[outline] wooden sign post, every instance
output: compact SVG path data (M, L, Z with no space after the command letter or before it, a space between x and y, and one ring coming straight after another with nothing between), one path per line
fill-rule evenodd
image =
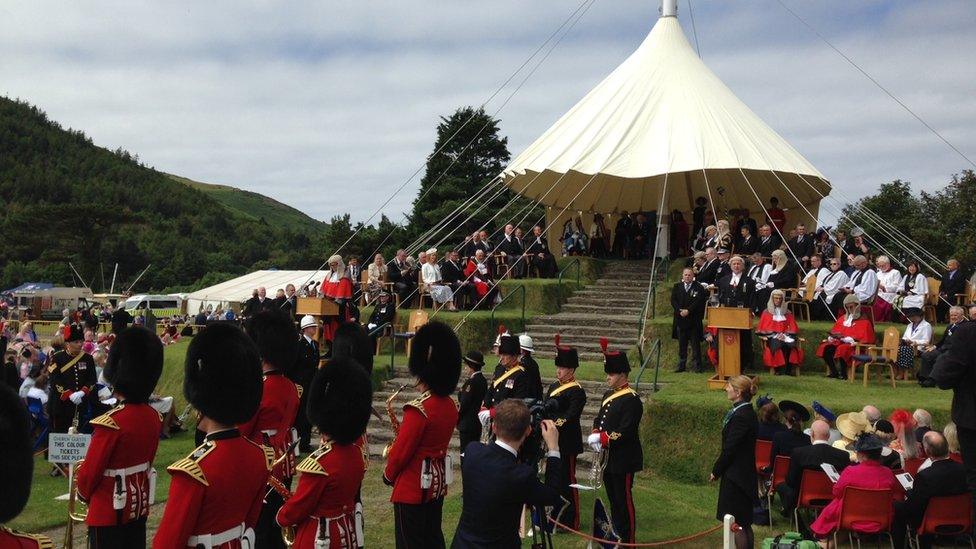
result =
M716 374L707 380L708 389L723 389L728 379L741 374L740 353L740 345L751 345L752 341L741 341L739 330L750 330L752 326L752 313L750 309L739 307L708 307L706 311L707 327L718 329L718 364Z

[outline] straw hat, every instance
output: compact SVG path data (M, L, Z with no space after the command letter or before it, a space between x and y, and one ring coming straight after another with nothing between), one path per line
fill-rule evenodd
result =
M847 439L852 440L856 439L859 435L865 432L871 432L872 430L866 416L863 412L851 412L842 414L837 417L836 423L838 431Z

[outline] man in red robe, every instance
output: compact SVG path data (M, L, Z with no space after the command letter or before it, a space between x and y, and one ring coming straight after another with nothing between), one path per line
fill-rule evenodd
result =
M846 379L847 367L855 350L855 343L871 344L875 342L874 326L869 320L860 316L860 302L855 294L850 294L843 301L845 313L838 317L827 339L822 342L817 350L817 356L823 358L830 371L828 377L840 379ZM841 370L837 369L836 361L841 363Z

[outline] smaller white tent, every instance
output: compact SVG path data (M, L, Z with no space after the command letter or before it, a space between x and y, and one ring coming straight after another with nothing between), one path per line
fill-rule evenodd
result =
M289 284L294 284L297 290L309 281L320 282L324 277L326 271L296 270L259 270L188 294L186 298L186 310L189 315L196 315L201 309L222 307L231 307L239 311L242 303L251 297L253 290L260 287L265 287L269 298L274 298L277 289L283 289Z

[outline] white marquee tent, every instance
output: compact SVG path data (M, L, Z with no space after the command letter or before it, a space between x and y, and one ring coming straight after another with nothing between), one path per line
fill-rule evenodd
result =
M503 176L508 187L549 207L551 224L565 207L567 216L585 212L609 214L625 211L679 210L688 213L699 195L708 198L720 217L729 209L748 209L760 220L771 196L778 197L782 208L795 210L789 218L816 219L821 198L830 191L830 185L820 172L756 115L700 60L687 40L676 16L675 0L664 0L661 17L637 50L510 163Z
M293 284L298 289L310 280L320 282L325 276L325 271L297 270L260 270L187 294L187 314L196 315L201 309L221 307L225 308L229 306L239 310L242 303L250 298L253 290L260 287L265 287L269 298L273 298L277 289L284 289L287 284Z

